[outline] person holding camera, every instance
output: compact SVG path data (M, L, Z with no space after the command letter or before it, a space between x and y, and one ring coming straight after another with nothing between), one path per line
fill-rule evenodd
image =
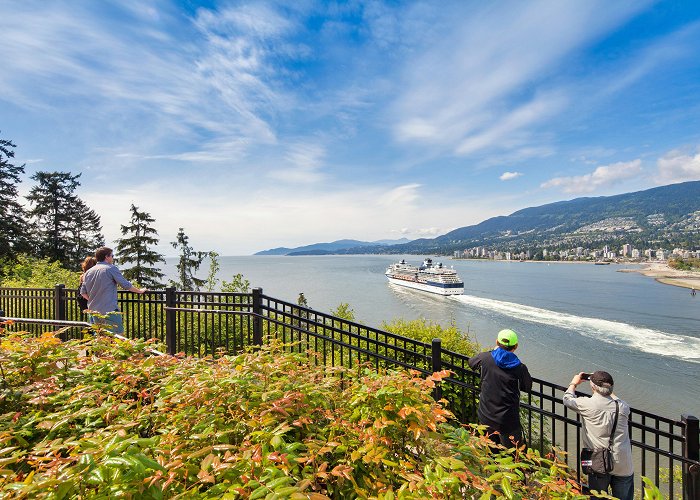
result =
M612 487L612 495L622 500L634 500L634 471L629 430L630 406L613 393L614 380L608 372L597 371L591 374L582 372L574 376L563 397L563 404L581 416L583 431L583 441L582 464L584 471L588 476L588 485L590 490L606 492ZM584 380L589 380L592 393L591 397L576 397L576 387Z

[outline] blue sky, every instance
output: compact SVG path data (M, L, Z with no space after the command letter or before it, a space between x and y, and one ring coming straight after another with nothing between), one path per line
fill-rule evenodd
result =
M38 170L82 172L79 195L101 214L108 243L117 238L132 202L155 217L164 254L181 226L195 248L235 256L277 246L295 246L344 238L367 240L429 237L526 207L582 196L602 196L700 178L700 2L596 1L317 2L313 1L21 1L0 0L0 135L17 143L16 160L26 164L27 177L21 188L25 194L33 184L28 177Z

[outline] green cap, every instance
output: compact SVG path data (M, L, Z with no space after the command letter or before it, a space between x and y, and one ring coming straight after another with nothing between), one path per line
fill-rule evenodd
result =
M499 344L504 345L502 346L510 347L514 346L518 344L518 337L515 331L508 329L502 329L498 334L497 340Z

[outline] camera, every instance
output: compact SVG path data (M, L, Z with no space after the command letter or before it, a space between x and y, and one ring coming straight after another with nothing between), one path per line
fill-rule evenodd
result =
M581 375L581 379L584 380L589 380L591 375L590 373L582 373Z

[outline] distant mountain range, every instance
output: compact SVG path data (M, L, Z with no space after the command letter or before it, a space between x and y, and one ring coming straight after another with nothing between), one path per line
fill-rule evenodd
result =
M459 228L433 239L420 239L400 244L382 245L377 243L363 244L354 240L341 240L323 248L324 253L347 254L377 253L388 254L450 254L454 251L481 246L504 251L516 251L581 247L592 248L610 245L612 249L628 242L638 249L649 248L700 248L700 181L692 181L607 197L586 197L518 210L510 215L491 218L478 224ZM354 245L342 247L342 241L352 241Z
M410 239L405 238L394 240L378 240L373 242L369 242L349 239L345 239L327 243L318 243L299 247L291 248L281 247L258 252L254 255L290 255L294 256L307 255L316 255L333 254L359 247L378 247L378 248L401 244L409 243Z

